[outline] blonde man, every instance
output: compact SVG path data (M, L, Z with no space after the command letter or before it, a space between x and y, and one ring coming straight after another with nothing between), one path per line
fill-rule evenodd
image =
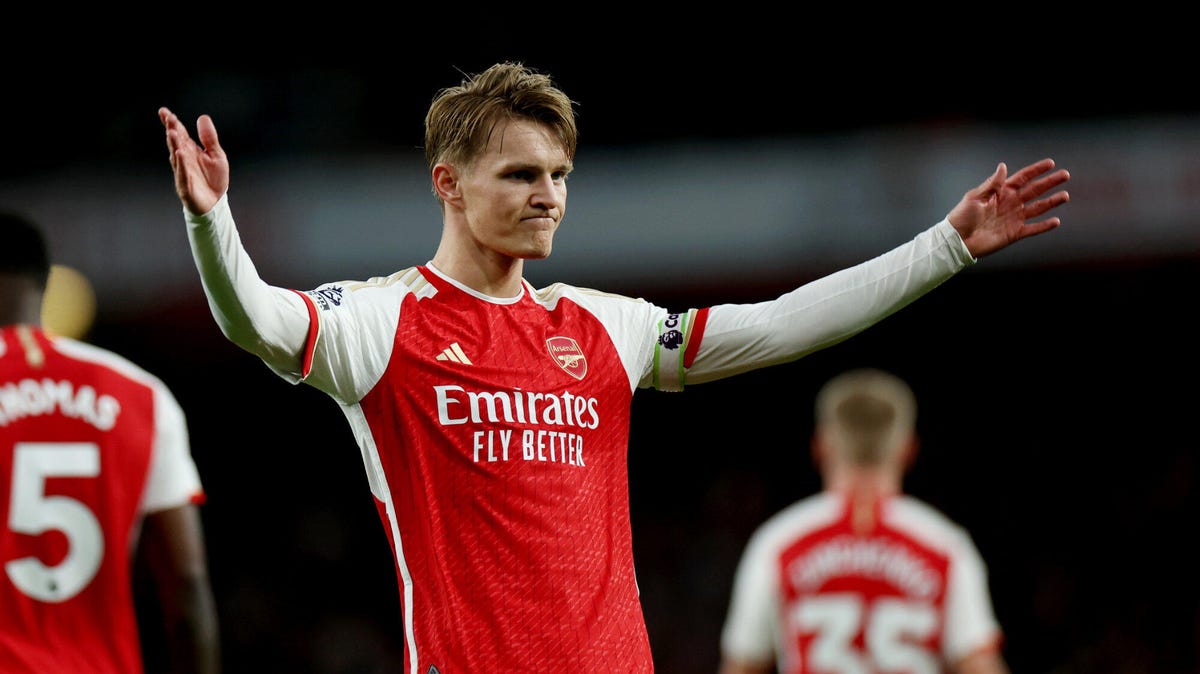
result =
M627 467L631 398L640 389L674 390L793 360L853 335L921 296L982 256L1060 225L1058 217L1041 217L1069 199L1059 188L1070 176L1047 158L1009 174L1003 164L939 221L891 252L762 304L670 311L649 302L559 283L536 289L523 278L524 262L546 258L565 213L576 144L574 103L546 76L516 63L499 63L436 94L426 118L425 146L431 185L442 212L440 244L425 263L404 262L388 277L327 283L307 291L275 287L260 278L238 235L229 194L229 164L211 117L198 117L198 144L170 109L159 110L192 250L214 316L229 339L260 358L287 382L312 384L336 401L352 427L395 559L404 624L405 674L476 672L649 672L654 670L633 565Z
M908 673L1005 674L1008 670L1000 652L1002 634L993 611L984 563L966 531L929 505L903 492L901 482L917 451L916 400L906 381L878 369L857 369L834 377L817 393L812 451L824 484L823 491L791 505L764 523L751 537L737 571L730 608L722 634L720 674L839 674Z

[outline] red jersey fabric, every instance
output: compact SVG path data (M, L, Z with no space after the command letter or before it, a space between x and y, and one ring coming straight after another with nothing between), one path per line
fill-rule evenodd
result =
M346 413L365 439L368 474L379 471L386 486L372 486L396 557L406 628L406 672L568 672L643 673L654 670L634 572L629 507L627 460L630 405L635 386L612 335L629 331L640 345L654 345L660 310L640 301L604 295L594 307L574 289L537 293L529 287L515 303L486 302L422 267L419 280L407 275L406 284L422 291L396 290L387 302L349 287L305 294L322 322L321 339L348 339L348 326L395 326L384 371L370 391ZM369 313L367 306L383 306L400 301L396 321L350 321L344 312ZM331 360L318 348L318 364Z
M748 545L735 580L734 596L723 637L725 652L753 661L776 652L780 674L814 674L830 672L896 672L934 674L974 650L997 645L1001 635L991 608L983 562L964 530L931 507L910 496L894 495L876 501L868 529L855 530L852 504L848 495L828 491L798 502L763 524Z
M0 328L0 524L0 672L138 674L143 669L131 583L131 555L143 513L148 509L204 500L187 447L182 415L162 383L120 357L84 343L53 337L28 325ZM163 484L148 485L152 474L167 476ZM164 438L171 438L172 447L160 450ZM163 423L176 425L164 434Z

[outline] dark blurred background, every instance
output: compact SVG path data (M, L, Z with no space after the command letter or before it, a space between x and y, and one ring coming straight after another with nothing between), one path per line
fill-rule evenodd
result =
M666 674L712 673L733 570L750 530L769 515L820 486L808 456L812 396L823 380L850 366L878 365L908 378L919 396L922 452L906 486L970 529L987 562L1014 673L1200 672L1200 590L1197 586L1197 445L1187 421L1198 403L1194 289L1200 265L1200 109L1192 91L1196 62L1166 16L1151 30L1135 19L1091 21L1034 10L913 28L931 18L878 11L867 16L714 14L695 27L639 12L580 6L467 24L462 16L386 19L367 11L246 22L238 15L159 16L154 29L35 31L30 45L6 43L0 198L44 222L62 262L82 270L96 287L97 315L87 340L122 352L166 380L188 412L195 456L210 496L204 514L228 671L350 674L398 671L401 629L394 568L351 434L335 404L313 389L288 385L224 339L212 321L191 262L156 110L169 105L193 128L197 114L213 114L233 167L231 199L248 247L269 282L305 288L341 278L364 278L427 261L440 229L420 153L424 110L436 90L498 60L519 60L550 73L578 103L581 144L568 216L551 261L528 266L531 281L560 280L640 296L672 309L761 300L895 246L933 223L1003 160L1013 168L1050 155L1073 174L1063 228L983 261L857 337L790 364L673 394L644 391L636 395L629 462L636 562L658 669ZM147 656L159 659L154 619L147 619Z

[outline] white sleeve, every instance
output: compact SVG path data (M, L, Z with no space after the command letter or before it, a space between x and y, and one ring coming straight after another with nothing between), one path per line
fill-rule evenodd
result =
M774 300L755 304L719 305L710 308L699 348L686 373L686 382L692 384L706 382L771 365L792 361L845 340L904 307L976 261L948 220L943 220L910 241L880 256L806 284Z
M254 264L243 247L230 210L226 193L208 214L196 215L184 209L192 252L211 311L224 335L240 347L258 356L275 371L295 383L298 379L310 323L308 310L304 300L294 291L269 285L260 278Z
M190 442L184 412L175 398L164 386L156 385L154 389L154 432L150 466L143 494L141 509L145 514L198 502L204 497L198 471L190 451Z
M720 637L720 648L722 656L749 662L775 662L775 639L777 634L776 619L777 615L775 577L772 571L771 548L761 534L756 534L750 540L735 572L729 610Z
M976 651L999 645L1002 633L994 613L988 585L986 564L968 536L952 560L946 595L946 615L943 649L947 662L956 662Z

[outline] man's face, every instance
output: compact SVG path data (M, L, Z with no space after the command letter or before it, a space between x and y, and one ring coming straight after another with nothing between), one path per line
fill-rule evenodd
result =
M551 253L553 236L565 212L567 191L566 178L573 166L561 143L544 125L526 119L498 123L486 149L460 177L461 203L471 235L480 247L511 258L524 259L543 259Z

